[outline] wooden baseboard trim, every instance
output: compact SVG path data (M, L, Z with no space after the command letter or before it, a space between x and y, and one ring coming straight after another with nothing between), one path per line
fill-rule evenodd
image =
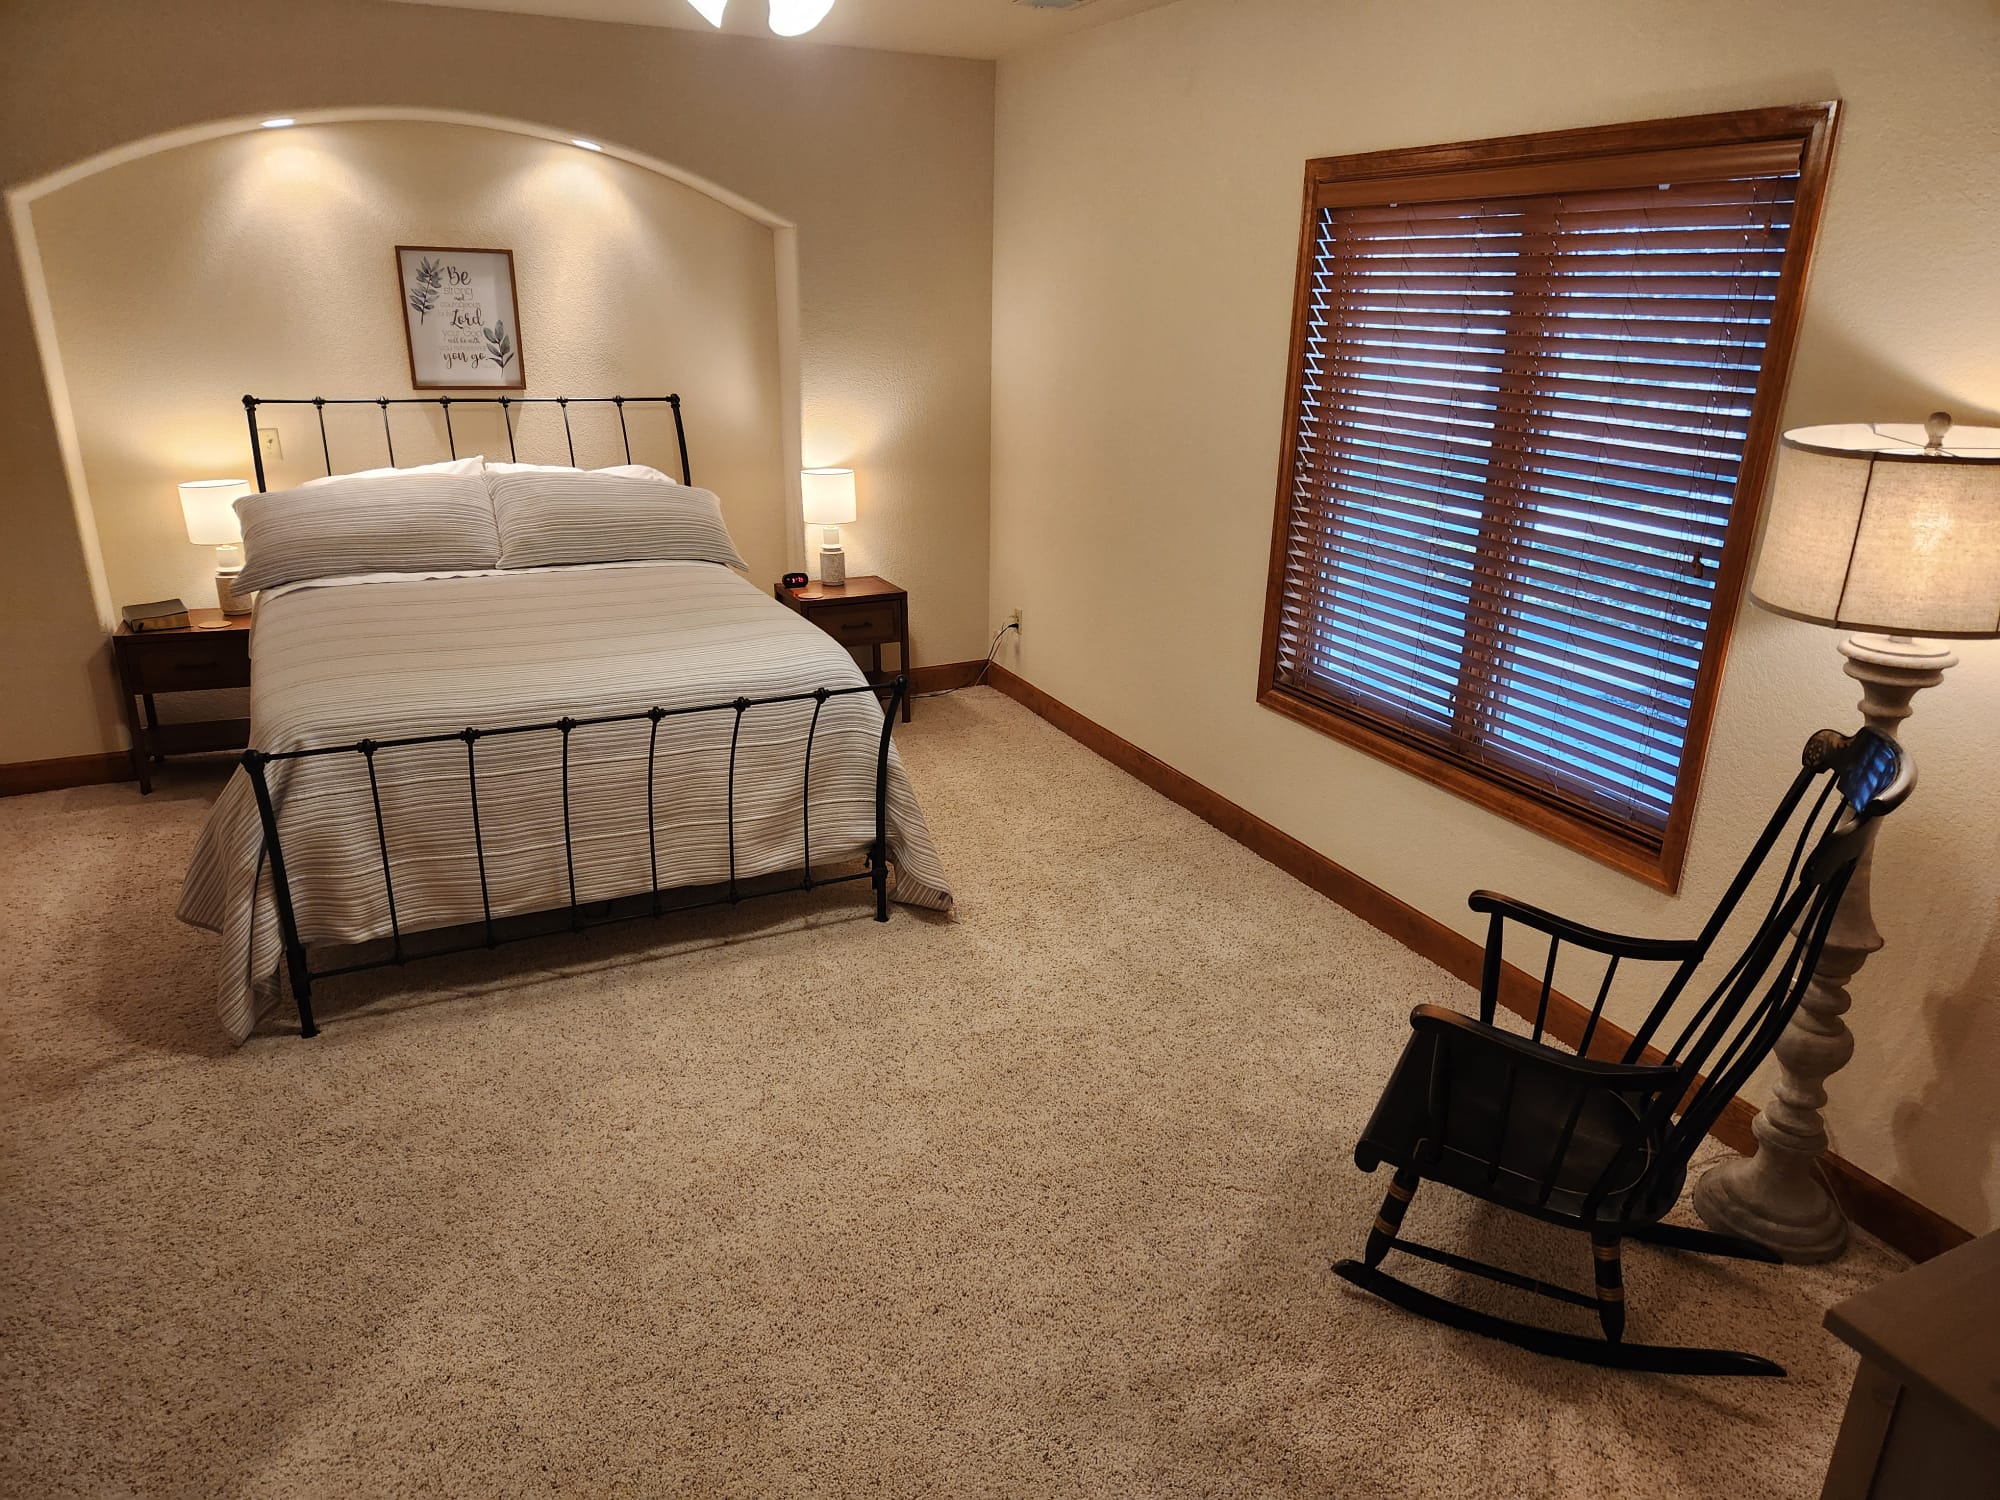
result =
M990 670L987 682L1088 748L1204 820L1239 843L1464 982L1477 987L1484 957L1481 945L1356 874L1048 694L997 662ZM1832 1152L1822 1160L1830 1187L1852 1222L1915 1260L1924 1260L1971 1239L1969 1232ZM1710 1134L1740 1153L1753 1150L1756 1107L1738 1096L1726 1107ZM1499 1000L1510 1012L1532 1019L1539 996L1540 980L1509 963L1503 971ZM1546 1024L1548 1031L1571 1048L1580 1040L1589 1010L1568 997L1552 993ZM1593 1055L1617 1054L1631 1043L1631 1033L1602 1021L1593 1040Z
M0 766L0 798L105 783L133 780L130 756L122 751L5 764Z
M971 685L985 664L983 659L927 666L914 667L909 673L911 694L916 695L953 690Z

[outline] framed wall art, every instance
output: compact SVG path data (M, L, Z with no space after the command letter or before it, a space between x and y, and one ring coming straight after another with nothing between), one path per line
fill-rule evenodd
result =
M524 363L511 250L398 246L396 252L412 384L415 389L525 389Z

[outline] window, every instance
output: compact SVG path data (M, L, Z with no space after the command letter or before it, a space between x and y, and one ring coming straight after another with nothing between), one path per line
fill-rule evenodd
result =
M1259 701L1667 889L1676 889L1712 709L1774 439L1836 115L1830 105L1755 111L1309 162L1287 416L1267 606Z

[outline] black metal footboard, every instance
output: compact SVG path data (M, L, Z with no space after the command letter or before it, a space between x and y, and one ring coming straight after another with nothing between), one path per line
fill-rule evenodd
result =
M502 932L496 925L489 894L486 850L481 831L476 747L482 740L543 733L560 734L563 843L569 899L568 928L573 931L861 880L872 882L878 923L888 921L887 782L893 724L908 687L905 677L882 686L862 685L669 709L656 706L632 713L383 739L273 753L250 749L242 754L258 806L289 978L303 1037L317 1035L311 999L313 981L501 945L546 934ZM388 956L315 970L299 932L268 768L274 763L344 755L358 755L365 763L390 928ZM408 951L399 919L376 761L385 751L462 742L482 916L480 936L472 941ZM641 909L614 913L615 899L601 913L589 914L578 900L570 802L570 740L579 728L649 722L646 781L649 898ZM654 803L659 726L666 719L733 713L729 745L727 794L728 881L723 893L708 899L663 904ZM800 806L804 866L796 880L760 880L754 890L738 885L736 851L736 767L744 716L753 709L808 702L814 704L804 743ZM810 782L813 747L824 706L835 698L880 692L885 709L876 756L874 835L864 870L840 875L814 876L811 849Z

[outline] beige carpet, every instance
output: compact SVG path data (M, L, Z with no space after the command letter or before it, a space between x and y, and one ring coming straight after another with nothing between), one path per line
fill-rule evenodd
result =
M1429 1325L1351 1291L1327 1267L1357 1247L1384 1184L1352 1167L1350 1149L1419 999L1469 1002L1462 987L986 689L922 703L902 742L960 896L956 918L868 922L858 897L775 902L693 926L642 926L325 986L318 1041L269 1030L238 1051L223 1043L209 1001L213 941L171 919L181 870L217 778L170 767L156 796L103 787L0 802L5 1245L0 1247L0 1491L21 1495L831 1495L1815 1496L1853 1364L1819 1324L1825 1306L1899 1268L1873 1245L1824 1270L1734 1266L1636 1248L1627 1259L1635 1339L1737 1342L1791 1366L1786 1382L1676 1380L1583 1370ZM1574 1237L1470 1208L1434 1188L1415 1202L1412 1230L1587 1286ZM1454 1279L1405 1260L1427 1285Z

